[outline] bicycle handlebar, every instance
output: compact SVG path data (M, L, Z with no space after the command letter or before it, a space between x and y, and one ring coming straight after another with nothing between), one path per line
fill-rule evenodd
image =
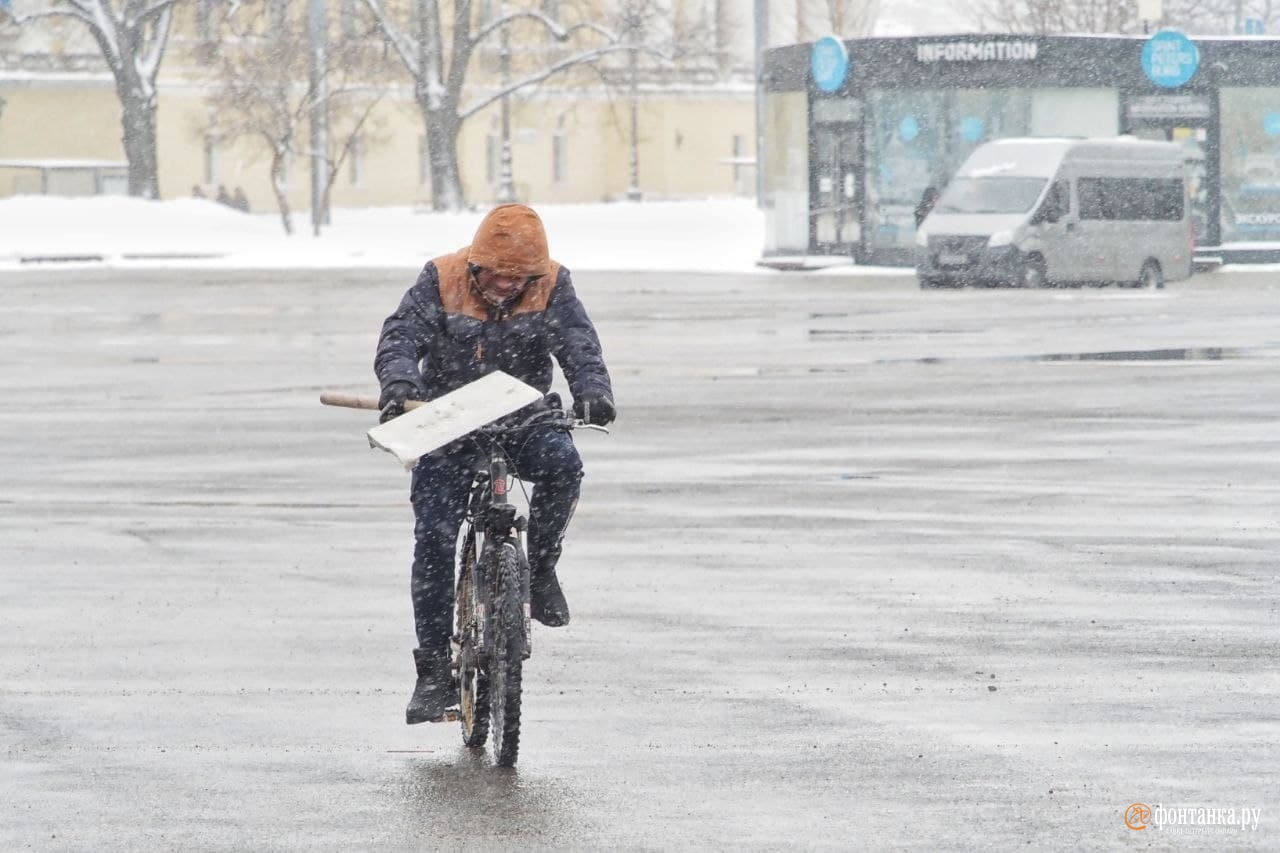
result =
M571 413L555 409L544 409L533 413L520 424L508 424L494 423L481 427L475 431L491 438L540 426L548 426L566 429L588 429L607 433L611 432L607 427L591 424L575 417Z
M553 409L543 409L533 414L523 423L518 425L502 426L491 424L476 431L494 436L542 425L556 426L567 429L588 429L607 433L611 431L606 427L587 423L574 417L569 412ZM381 408L376 397L347 394L335 392L323 392L320 396L320 402L325 405L377 411ZM425 401L405 400L404 409L408 411L425 405Z
M370 396L353 395L335 392L323 392L320 396L320 401L323 405L380 411L379 398ZM425 405L425 401L411 400L405 400L403 408L407 411Z

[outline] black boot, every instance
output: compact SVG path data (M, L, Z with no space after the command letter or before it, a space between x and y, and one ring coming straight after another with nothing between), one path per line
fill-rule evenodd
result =
M420 648L413 651L417 672L417 679L413 694L406 709L406 724L440 721L453 698L450 694L451 679L449 650L447 646L440 650Z
M558 582L555 570L551 568L542 570L531 578L530 586L532 618L549 627L559 627L567 625L570 621L570 614L567 602Z

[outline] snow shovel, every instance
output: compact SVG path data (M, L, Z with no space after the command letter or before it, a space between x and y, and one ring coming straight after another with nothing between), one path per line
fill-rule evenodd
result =
M404 414L368 430L367 434L370 445L386 450L396 456L407 470L412 469L419 457L464 436L480 427L542 399L544 395L539 390L501 371L496 371L429 402L406 401ZM326 392L321 394L320 400L324 405L379 410L377 398Z

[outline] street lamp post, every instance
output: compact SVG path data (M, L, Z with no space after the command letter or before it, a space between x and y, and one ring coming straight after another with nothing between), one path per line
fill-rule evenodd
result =
M767 47L768 33L768 0L756 0L754 7L754 53L756 150L755 154L756 166L756 202L758 208L764 208L766 200L765 163L765 129L766 123L764 83L764 53Z
M500 104L501 126L501 156L498 195L498 203L510 203L517 200L513 180L509 94L504 92ZM510 85L510 48L508 28L504 22L500 32L500 84L504 90ZM505 4L499 3L499 16L505 16Z
M1142 21L1144 34L1149 34L1153 23L1158 23L1163 15L1163 0L1138 0L1137 5L1138 16Z
M329 224L329 213L324 197L328 181L328 164L326 159L328 140L326 50L327 30L325 0L309 0L308 13L308 31L310 47L310 84L312 100L310 107L311 181L311 218L313 234L319 235L321 226Z
M628 54L630 116L629 184L625 197L631 201L641 201L642 195L639 185L638 128L638 84L637 80L638 66L637 50L633 47Z

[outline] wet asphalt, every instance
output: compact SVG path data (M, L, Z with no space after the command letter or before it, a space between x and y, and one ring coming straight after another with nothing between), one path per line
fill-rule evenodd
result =
M403 709L412 680L407 477L391 458L365 446L369 414L319 407L321 389L373 393L371 361L379 327L415 271L264 272L64 269L0 274L0 849L823 848L1280 848L1280 581L1280 272L1205 275L1155 293L1119 289L919 291L906 276L586 274L576 282L605 342L621 415L612 436L579 436L588 476L560 570L575 616L565 630L538 629L526 672L521 762L510 772L461 745L456 725L404 726ZM1125 826L1132 805L1261 810L1257 828Z

